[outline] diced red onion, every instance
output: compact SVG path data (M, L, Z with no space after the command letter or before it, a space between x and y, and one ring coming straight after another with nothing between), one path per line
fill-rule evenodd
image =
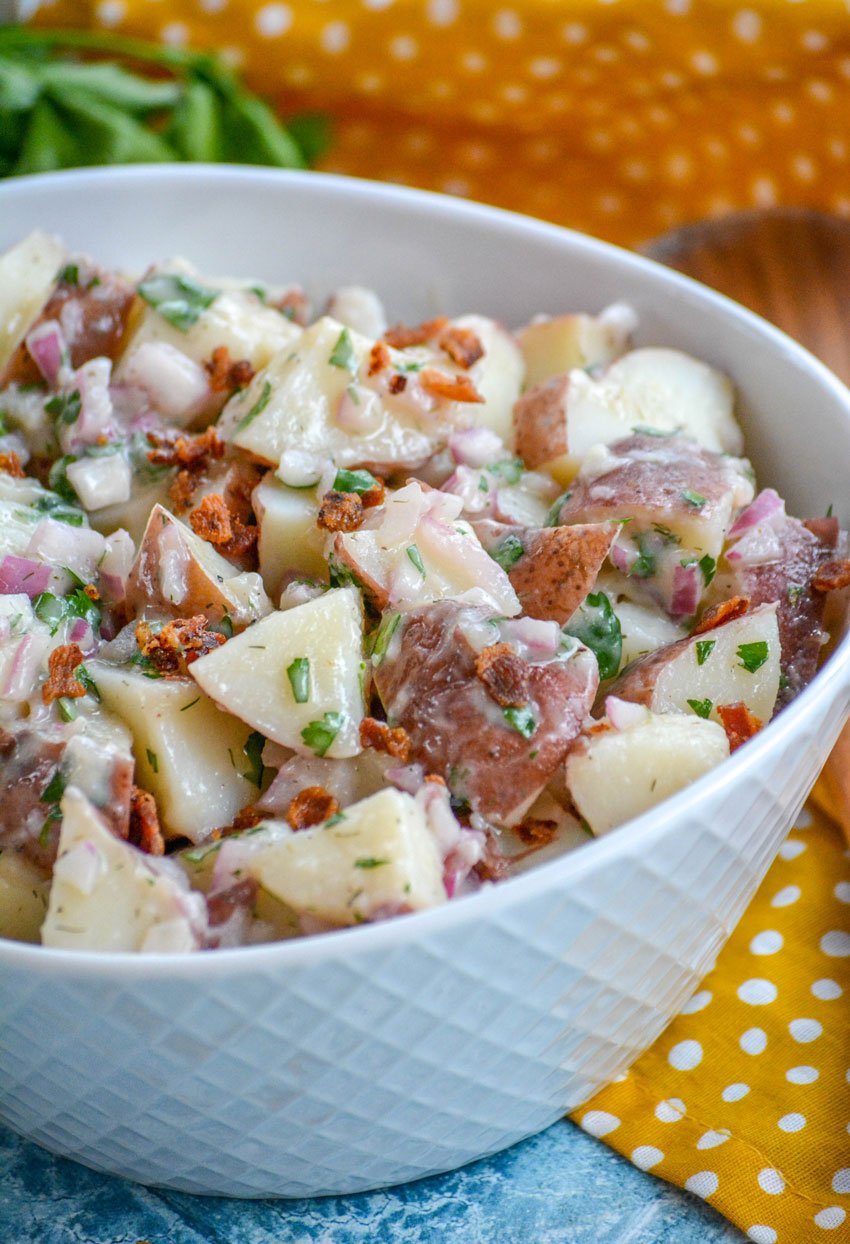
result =
M84 457L66 467L66 475L86 510L94 511L129 500L131 493L132 475L129 463L122 453L117 452L101 457Z
M761 491L749 506L745 508L737 518L728 533L728 538L733 540L753 527L775 517L776 515L785 513L785 502L773 489L768 488Z
M26 336L26 347L50 389L57 387L62 377L63 369L67 370L69 366L69 355L67 345L62 330L57 320L49 319L40 324Z
M470 468L481 468L504 458L507 452L501 439L489 428L481 426L455 431L450 437L448 442L452 455L457 463Z
M700 595L700 584L697 566L693 565L685 567L677 564L674 569L672 595L669 613L674 619L694 616L697 609Z
M112 402L110 393L111 359L99 357L87 362L76 371L68 384L68 389L76 389L80 396L80 411L76 420L69 425L60 424L59 437L64 452L76 452L83 446L101 444L104 438L109 439L114 432Z
M612 563L621 573L628 574L631 567L636 557L635 552L620 545L616 539L609 550L609 557Z
M0 563L0 594L25 594L32 599L47 589L50 576L50 567L45 563L28 558L7 554Z
M81 618L76 618L73 622L70 628L68 638L69 642L78 644L82 651L87 654L94 649L95 645L93 632L89 623Z
M101 586L104 592L110 599L118 601L124 599L126 586L135 556L135 545L129 533L123 529L117 529L106 538L106 550L99 564L101 579Z
M643 705L630 702L609 694L605 701L605 711L609 722L615 730L624 730L639 724L649 718L649 710Z
M409 794L414 795L418 792L424 781L424 771L421 764L414 763L402 766L394 766L387 769L384 775L387 781L391 783L399 789Z
M508 619L499 623L499 629L503 640L516 646L520 655L531 661L546 661L555 656L560 646L561 632L557 622L523 617L515 619Z

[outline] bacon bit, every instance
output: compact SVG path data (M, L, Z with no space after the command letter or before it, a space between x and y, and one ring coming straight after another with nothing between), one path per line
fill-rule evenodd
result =
M42 688L43 702L48 705L60 697L77 698L86 694L86 689L76 677L75 671L84 660L83 652L76 643L59 646L51 652L48 661L48 678Z
M100 592L94 584L88 584L82 589L88 598L94 602L100 600Z
M252 493L263 477L265 471L256 464L238 460L231 465L225 478L223 499L231 515L245 524L249 524L253 514Z
M26 474L23 469L19 455L15 451L0 453L0 471L1 471L15 478L25 478Z
M319 527L332 532L350 532L356 530L363 521L363 503L360 496L356 493L342 492L331 490L324 495L318 514L317 521Z
M211 427L199 435L188 435L174 429L147 432L148 442L154 447L147 454L148 460L155 465L178 466L196 474L206 469L210 459L219 459L223 457L226 447L215 428Z
M168 675L177 675L185 673L188 666L200 657L212 651L225 642L225 637L219 633L208 630L206 617L202 614L186 619L177 619L168 623L156 634L147 622L142 621L136 624L135 635L139 649L143 656L149 659L159 672Z
M414 326L406 326L402 324L398 324L389 328L383 336L386 343L396 349L402 349L417 345L422 345L437 337L446 327L448 323L447 317L437 317Z
M816 575L812 581L813 590L824 593L842 589L850 586L850 560L843 559L823 563L819 568Z
M445 780L441 775L435 774L429 774L424 777L424 782L445 786L447 785Z
M692 636L703 634L739 617L743 616L749 610L750 602L748 598L740 596L735 596L706 610L697 626L691 632Z
M309 311L307 297L303 290L295 288L288 291L279 298L267 301L267 305L280 312L294 323L305 327L309 318Z
M547 845L553 841L557 833L558 826L556 821L550 819L532 818L527 818L515 828L520 839L527 845L539 848Z
M407 376L396 372L391 378L388 384L388 393L395 395L404 391L407 386Z
M338 800L322 787L317 785L304 788L292 799L286 813L286 819L291 828L296 831L320 824L336 814L340 807Z
M227 923L238 910L251 910L257 897L258 884L254 878L242 878L226 889L207 896L206 901L209 926L217 928Z
M386 342L378 340L372 347L370 351L369 358L367 375L370 377L378 374L390 366L391 362L391 357Z
M838 518L834 516L823 516L803 520L803 524L822 544L835 549L840 531Z
M528 668L526 662L516 654L508 643L497 643L482 650L477 656L475 662L475 673L492 699L501 707L522 707L529 702L529 683Z
M482 881L498 882L506 878L510 871L512 861L504 856L500 855L492 840L488 838L485 845L483 858L474 866L473 871Z
M432 396L464 403L483 403L485 399L478 391L469 377L464 375L450 376L433 368L424 368L420 374L421 387Z
M385 486L382 478L377 477L375 485L371 487L360 495L361 504L366 509L382 505L385 499Z
M450 325L440 335L438 342L439 347L452 358L457 365L467 369L484 356L485 351L480 339L474 331L468 328Z
M727 736L732 753L761 729L763 724L761 720L754 716L742 701L727 705L721 705L717 707L717 712Z
M387 723L366 716L360 724L360 745L365 749L373 749L387 754L405 764L409 762L411 754L411 741L406 731L401 727L390 728Z
M232 515L221 496L212 494L204 497L198 506L189 513L189 522L193 531L202 538L216 547L218 551L227 557L239 557L252 548L258 537L258 527L246 525Z
M262 813L257 810L253 805L248 805L238 812L235 817L230 828L233 832L237 832L254 827L260 823L265 819Z
M134 784L130 797L130 816L128 841L145 853L156 856L162 856L166 850L159 822L157 807L153 795Z
M589 735L599 735L614 729L608 721L600 721L587 729L586 732Z
M193 501L198 482L190 471L184 468L179 471L169 488L169 496L174 510L178 513L183 512L189 508Z
M232 361L227 345L221 345L214 349L210 360L204 362L204 367L210 377L209 382L210 389L214 392L234 392L247 386L253 378L255 373L250 361L246 359Z

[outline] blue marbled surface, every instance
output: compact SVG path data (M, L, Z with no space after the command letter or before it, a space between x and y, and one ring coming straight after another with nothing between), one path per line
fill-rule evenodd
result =
M452 1173L383 1192L317 1200L241 1202L150 1190L92 1172L68 1160L58 1159L0 1129L0 1243L7 1244L236 1244L470 1244L743 1244L744 1237L701 1202L640 1171L566 1121L504 1153Z

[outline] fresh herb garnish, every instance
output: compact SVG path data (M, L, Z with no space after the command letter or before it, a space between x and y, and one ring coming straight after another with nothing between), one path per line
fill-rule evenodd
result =
M263 387L260 396L244 417L237 423L237 431L245 430L266 408L272 396L272 385L268 380L264 380Z
M137 667L144 676L153 679L159 679L163 677L162 673L148 656L139 651L129 658L129 663Z
M59 714L63 721L68 722L76 720L78 716L78 710L76 705L74 699L67 697L59 697L56 702Z
M40 796L40 802L47 804L55 804L59 803L64 793L66 785L66 779L60 768L56 768L50 780Z
M287 668L286 672L290 683L295 702L301 704L308 702L310 697L310 660L306 657L296 657Z
M55 513L63 501L71 506L78 506L78 498L75 490L67 478L66 472L68 466L77 460L76 455L65 455L53 462L48 475L49 487L59 496L55 498L39 497L34 506L42 512L49 512L52 517L62 517L62 521L71 521ZM82 525L82 517L80 513L80 522L72 525Z
M187 273L155 273L137 285L139 295L174 327L185 333L197 322L203 312L215 301L219 291L206 287Z
M147 747L146 752L147 761L154 774L158 774L158 757L156 753Z
M544 527L555 527L560 525L560 519L561 511L565 503L572 495L570 490L567 490L558 497L549 509L544 523Z
M487 472L506 484L511 485L517 484L520 480L524 471L524 464L520 458L509 458L490 464L484 468Z
M506 707L501 710L507 723L524 738L528 739L533 735L537 727L537 723L532 710L526 706L521 707Z
M565 627L565 632L587 646L596 655L601 681L611 678L617 674L622 656L622 636L620 623L608 596L603 592L589 594Z
M407 556L411 562L423 578L426 573L422 558L417 546L413 544L407 547L406 552Z
M362 469L357 470L339 469L335 477L333 487L334 491L362 494L378 487L378 481L368 470Z
M706 504L707 498L704 496L690 489L683 489L680 495L689 505L695 508L701 508Z
M72 286L79 285L79 266L75 263L69 263L62 268L58 275L59 282Z
M354 861L354 867L360 869L371 869L387 865L392 862L388 859L383 859L372 857L364 857Z
M757 641L738 645L737 652L741 667L751 673L759 669L768 659L769 647L767 641Z
M524 554L524 548L520 539L515 534L507 534L495 548L490 551L490 556L504 571L508 572Z
M707 554L700 559L698 564L703 576L705 587L709 586L715 576L716 570L716 560Z
M243 747L243 752L249 763L249 769L242 775L260 789L262 786L265 766L262 759L263 751L266 741L264 736L259 731L252 731Z
M695 644L697 664L702 666L713 650L717 641L709 639L710 640L698 640Z
M668 527L659 523L653 523L653 529L665 545L679 545L681 541L680 537Z
M795 605L805 591L805 586L800 584L789 584L786 590L787 599L790 604Z
M631 428L633 434L665 439L677 435L678 429L664 430L646 425L636 425Z
M358 360L348 328L343 328L336 342L328 360L329 364L338 368L346 370L353 374L357 374L358 366Z
M339 561L332 552L327 559L328 565L329 583L332 588L338 588L348 586L353 586L362 591L362 584L353 570Z
M101 702L101 696L98 688L95 682L85 664L80 664L75 671L75 676L77 680L94 699L99 703Z
M311 722L301 732L301 737L305 744L319 757L323 757L333 743L343 724L343 715L339 712L325 712L321 720Z
M692 710L701 718L708 719L713 708L713 702L707 698L702 700L692 699L688 699L687 703Z
M67 426L74 424L79 418L81 411L81 396L79 390L75 390L69 392L57 394L46 401L44 405L45 412L56 417L58 423Z
M373 637L371 651L371 657L374 665L379 665L385 656L396 630L401 620L401 615L397 613L391 613L384 616Z
M628 574L640 578L650 578L656 573L656 559L649 547L647 537L642 534L637 537L636 543L638 550L638 555L632 564Z

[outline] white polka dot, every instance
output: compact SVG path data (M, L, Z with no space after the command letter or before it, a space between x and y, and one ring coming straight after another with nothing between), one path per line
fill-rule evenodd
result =
M670 179L677 182L681 182L691 178L693 171L693 164L689 155L684 152L672 152L666 160L666 170Z
M216 13L222 11L227 5L228 0L199 0L201 9L205 12L210 13Z
M797 840L787 840L780 846L779 855L783 860L788 861L795 859L806 850L806 844Z
M850 904L850 882L842 881L837 884L834 888L834 894L837 899L844 903ZM842 156L847 152L842 143Z
M743 124L739 126L737 131L741 141L751 146L756 146L760 142L762 137L760 132L753 126L749 124ZM780 854L782 854L782 848L780 848ZM787 846L787 844L782 845Z
M712 1000L713 994L707 990L700 990L689 999L681 1009L681 1014L694 1014L704 1009Z
M750 1092L750 1088L747 1084L740 1082L736 1082L723 1089L721 1096L725 1102L734 1102L742 1099Z
M801 895L800 887L795 885L790 885L778 891L771 901L771 906L775 908L780 908L788 906L798 901ZM773 187L773 194L775 200L775 187ZM764 182L768 179L760 179Z
M183 22L169 22L161 29L160 34L161 41L169 46L182 47L188 43L189 39L189 32L188 28Z
M691 0L666 0L665 7L668 13L677 16L682 16L688 14L690 9Z
M759 1185L763 1191L771 1195L776 1195L782 1193L785 1187L785 1182L780 1172L772 1168L764 1168L759 1171L757 1178Z
M822 1229L831 1230L836 1228L843 1224L846 1217L846 1212L842 1207L835 1206L826 1208L815 1214L814 1219L815 1224Z
M832 1191L839 1193L850 1193L850 1168L842 1168L835 1173L832 1182Z
M755 1244L776 1244L777 1238L777 1233L773 1228L762 1225L754 1225L747 1229L747 1237Z
M428 0L426 7L427 20L434 26L443 27L453 24L457 19L459 12L458 0Z
M834 97L834 89L830 84L821 79L813 79L807 82L806 87L807 94L813 99L822 103L828 103L832 101Z
M743 1033L739 1041L739 1045L743 1051L751 1055L757 1055L763 1052L767 1045L767 1035L761 1028L755 1027L749 1029Z
M810 1018L801 1018L790 1021L789 1030L794 1040L800 1043L808 1043L818 1038L822 1033L823 1029L821 1024L817 1020Z
M617 49L608 45L599 45L592 49L592 55L595 60L602 64L613 64L620 60L620 54Z
M501 87L499 92L503 99L508 102L514 104L524 103L528 96L528 92L526 87L519 83L508 83Z
M677 1070L691 1070L699 1065L703 1057L703 1048L697 1040L688 1039L678 1043L671 1048L668 1054L668 1063Z
M568 43L574 45L582 43L587 39L588 34L587 27L579 23L568 23L563 27L561 32L563 40Z
M687 1179L684 1185L686 1190L703 1198L713 1195L717 1190L719 1183L716 1173L709 1171L700 1171Z
M723 1144L730 1138L731 1134L728 1130L718 1130L710 1129L701 1136L696 1143L696 1148L699 1150L713 1149Z
M734 15L732 22L733 33L741 42L750 43L756 42L761 34L762 20L759 14L752 10L741 10Z
M685 1103L681 1099L675 1098L672 1098L661 1101L655 1108L655 1117L660 1121L666 1123L678 1122L684 1115L686 1111Z
M363 5L367 10L381 11L392 7L394 0L362 0Z
M843 992L842 986L832 979L824 978L813 983L811 987L811 991L814 996L820 1000L826 1001L836 999L842 996Z
M802 45L806 50L813 51L822 51L828 44L828 40L826 36L823 32L815 30L810 30L803 33L801 40Z
M415 39L407 35L399 34L391 39L388 46L390 54L394 59L402 61L409 61L415 59L418 54L419 48L418 44Z
M805 155L796 155L791 162L791 168L793 173L799 180L808 182L814 180L816 173L816 167L811 158Z
M750 1005L765 1005L773 1002L778 994L777 987L769 980L758 978L754 978L744 982L738 987L737 995L740 1000Z
M461 57L461 64L463 68L470 72L478 73L483 71L487 68L488 64L487 58L483 56L480 52L474 50L470 50Z
M638 1167L643 1170L649 1170L664 1159L664 1153L655 1146L640 1146L633 1150L631 1154L631 1161Z
M784 943L784 939L779 932L772 930L766 930L756 935L751 941L749 949L752 954L762 956L771 955L779 951Z
M791 1083L801 1085L813 1083L819 1079L820 1072L815 1068L804 1064L787 1070L785 1078Z
M518 14L511 10L500 10L492 17L492 27L495 33L499 38L507 40L514 40L520 37L523 29L522 22Z
M468 196L471 192L471 185L467 180L459 177L451 177L442 182L442 188L445 193L461 197Z
M580 1120L582 1129L592 1136L600 1138L610 1133L620 1126L621 1120L616 1116L608 1112L596 1110L590 1110Z
M292 10L285 4L274 3L265 5L256 12L254 20L255 29L262 37L269 38L279 37L290 28L293 18Z
M643 52L648 50L651 46L651 41L643 31L637 30L628 30L623 36L624 42L635 51Z
M797 1112L793 1112L785 1115L780 1118L777 1125L783 1132L790 1133L795 1133L801 1131L806 1125L806 1117L802 1114Z
M718 69L718 63L716 58L712 53L705 49L701 49L694 52L690 58L692 66L696 72L703 76L711 76L717 73Z
M805 806L798 815L796 822L795 828L803 830L811 826L813 819L811 812Z
M831 957L841 958L850 956L850 933L843 931L835 930L827 933L820 939L820 948L823 953Z
M124 0L103 0L96 8L96 19L102 26L114 27L120 24L126 16L126 5Z
M557 58L546 56L533 58L529 63L528 69L531 75L539 79L550 79L559 75L562 69L562 63Z
M320 33L319 40L322 50L329 54L334 55L344 52L350 43L350 29L343 21L333 21L323 27Z

